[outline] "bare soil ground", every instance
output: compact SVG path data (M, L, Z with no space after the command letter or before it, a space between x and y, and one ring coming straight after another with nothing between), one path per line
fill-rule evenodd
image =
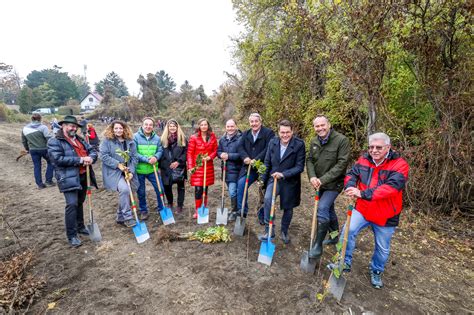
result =
M66 240L64 229L64 199L56 187L38 190L34 183L31 159L28 155L15 163L15 158L21 150L20 135L22 124L0 124L0 196L3 221L7 221L21 240L16 239L11 230L0 221L0 256L5 259L22 248L33 248L36 257L35 264L31 272L46 279L46 286L28 310L33 313L44 313L49 302L57 301L52 312L65 313L263 313L343 313L347 314L376 313L406 314L441 313L474 313L474 286L472 228L470 224L461 224L459 219L437 220L405 211L400 219L402 223L394 236L391 255L384 277L385 287L381 290L374 290L370 285L367 268L373 249L373 239L371 231L361 233L354 256L353 271L347 275L347 284L342 301L338 303L329 295L321 302L316 297L316 293L323 292L324 282L329 278L329 271L324 267L335 253L335 247L328 247L314 276L301 273L299 266L302 251L308 248L312 199L310 190L305 179L302 205L296 209L290 231L292 242L287 246L277 237L272 267L267 267L257 262L259 246L256 236L261 230L252 209L250 222L251 230L249 238L234 237L230 243L208 245L193 241L171 242L157 245L153 236L163 227L158 215L153 213L147 224L152 239L138 245L131 230L117 225L114 221L118 198L116 194L99 189L92 192L93 205L103 237L102 244L93 244L83 236L84 246L71 250ZM186 191L185 214L178 217L174 230L186 232L201 229L191 218L193 203L193 189L188 186ZM215 222L215 210L220 204L220 181L210 188L211 223ZM339 196L337 207L341 225L345 218L344 210L347 201ZM256 187L251 187L250 208L257 206ZM150 189L148 199L152 209L157 204ZM100 166L94 166L101 184ZM277 236L279 233L279 213L277 213Z

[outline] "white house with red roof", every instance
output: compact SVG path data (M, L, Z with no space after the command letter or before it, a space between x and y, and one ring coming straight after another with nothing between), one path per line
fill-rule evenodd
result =
M103 98L101 95L96 92L90 92L81 100L80 104L81 108L81 112L89 112L94 110L100 103Z

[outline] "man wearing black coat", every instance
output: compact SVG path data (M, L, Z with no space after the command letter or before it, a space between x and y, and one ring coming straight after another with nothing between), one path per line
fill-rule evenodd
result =
M55 174L60 192L64 193L66 205L65 210L65 216L66 232L68 241L72 247L78 247L82 245L81 241L77 234L90 235L84 224L83 207L87 191L87 186L86 167L90 166L91 183L97 188L95 177L91 166L97 159L97 153L93 147L88 144L85 140L77 135L77 130L80 126L74 116L65 116L64 120L58 122L61 127L54 138L49 139L48 144L48 153L51 161L55 169Z
M288 232L293 213L293 208L299 206L300 202L301 188L301 173L303 172L305 163L305 146L304 141L294 136L291 123L287 120L282 120L279 124L278 137L274 137L269 143L265 158L266 174L265 172L264 180L268 179L267 187L264 200L265 228L265 233L258 236L259 240L264 241L268 239L269 235L269 222L274 221L275 215L271 218L270 216L274 178L278 179L276 194L280 196L280 209L284 209L281 221L281 239L286 245L291 241ZM274 238L274 228L272 228L272 233L271 237Z
M226 178L224 179L226 183L231 201L232 212L237 212L237 183L242 165L242 161L238 149L239 141L242 133L238 129L234 119L229 119L226 123L226 132L219 140L217 156L223 161L221 165L223 169L224 161L226 162Z
M243 166L240 171L237 186L237 212L232 212L229 216L229 221L235 221L236 217L240 216L240 212L242 208L242 203L244 195L245 184L248 165L253 163L257 160L264 161L268 143L274 136L274 132L270 129L262 126L262 117L257 113L252 113L249 117L249 121L251 128L243 133L239 141L238 150L240 157L243 162ZM248 188L258 179L258 173L253 167L249 175ZM245 198L244 218L246 217L248 210L248 198Z

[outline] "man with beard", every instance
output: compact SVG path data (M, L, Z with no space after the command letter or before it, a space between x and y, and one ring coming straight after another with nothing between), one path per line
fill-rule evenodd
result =
M64 194L66 204L65 211L65 221L67 238L69 243L72 247L78 247L82 245L81 241L77 234L90 235L84 224L83 205L87 190L87 185L86 166L90 167L91 182L97 188L95 177L91 166L97 159L97 152L84 139L77 135L77 130L80 126L75 117L69 115L59 122L61 129L57 132L56 136L48 141L48 153L52 163L55 168L55 174L60 192Z

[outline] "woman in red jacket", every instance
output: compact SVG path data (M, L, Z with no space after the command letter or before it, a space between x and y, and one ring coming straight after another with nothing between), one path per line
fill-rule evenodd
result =
M207 187L214 184L214 171L213 160L217 155L217 148L218 146L216 137L207 119L202 118L197 123L197 128L195 133L190 137L188 145L187 157L188 169L191 170L196 167L196 162L199 154L206 155L202 162L202 166L196 168L194 173L191 175L190 184L195 187L195 212L193 218L197 218L197 212L202 203L202 199L204 182L204 159L207 160L206 179L206 197L203 204L207 205Z

